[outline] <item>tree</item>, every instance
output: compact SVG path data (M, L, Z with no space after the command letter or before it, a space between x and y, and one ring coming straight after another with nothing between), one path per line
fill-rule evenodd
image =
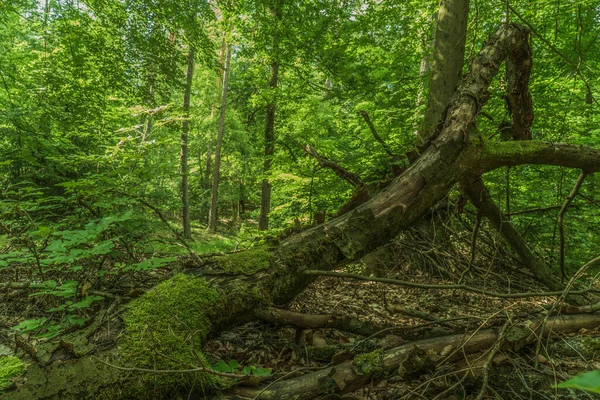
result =
M415 145L415 101L419 92L419 34L431 19L423 3L318 1L285 3L286 27L273 23L272 2L241 2L226 11L239 15L233 72L230 76L232 47L228 46L220 115L211 218L214 231L220 198L222 220L231 202L247 196L251 216L226 246L199 250L213 235L202 236L202 243L189 244L168 218L180 212L179 185L176 131L182 114L172 111L189 90L197 104L188 111L201 133L211 124L214 67L202 66L203 55L213 59L217 43L204 47L190 38L200 9L169 1L89 1L95 9L60 1L41 11L36 4L5 3L0 8L21 7L4 19L12 29L1 29L0 82L0 133L2 200L0 204L0 291L10 290L32 307L14 312L16 352L31 364L18 389L4 395L7 399L148 397L190 395L192 388L217 389L232 382L228 373L218 372L201 347L223 329L257 318L276 323L299 318L302 327L329 326L370 336L381 330L337 315L313 319L271 307L289 301L318 275L370 280L367 276L331 272L363 256L377 257L377 250L432 211L442 199L446 209L466 210L460 220L477 234L482 215L507 243L512 258L561 300L566 298L573 306L559 311L595 311L599 304L579 306L580 296L568 296L555 264L567 274L597 251L596 171L600 170L594 81L587 76L597 64L596 13L573 6L572 13L555 13L554 5L535 4L542 11L509 10L532 27L507 22L489 36L493 25L507 16L505 10L475 3L470 25L449 24L458 35L437 35L436 55L441 73L430 86L432 129L407 167L404 154ZM323 385L339 395L380 377L370 372L358 374L351 360L316 373L231 394L254 398L316 398ZM264 136L270 114L262 112L276 97L278 134L270 165L270 227L281 228L297 217L293 236L265 240L253 230L265 172ZM551 309L532 336L543 337L544 326L564 332L598 326L597 315L553 318ZM477 332L463 349L499 348L503 330ZM191 88L182 81L185 59L182 49L198 49L198 66ZM384 353L385 372L400 371L398 362L416 348L409 344ZM315 208L329 210L330 221L303 231L300 221ZM458 336L416 344L427 350L456 349L465 342ZM444 39L461 40L466 36L469 73L456 84L464 59ZM168 270L186 272L163 280L162 268L175 259L183 260ZM272 60L277 60L277 96L264 84L273 77ZM547 22L556 39L551 44L535 27ZM363 188L369 189L333 216L332 211ZM171 233L187 258L167 246ZM520 168L508 183L501 167ZM118 331L106 345L107 320ZM191 153L207 145L190 137ZM133 298L124 314L113 310L124 301ZM52 338L45 341L28 340L24 333ZM511 199L510 207L497 206L495 198ZM454 92L434 88L450 81ZM189 158L191 176L201 166ZM532 69L531 45L535 47L536 69ZM584 265L582 272L600 262L597 258ZM451 60L452 68L441 69L441 61ZM542 217L549 210L556 210L560 216ZM465 3L447 1L447 9ZM580 174L572 190L565 189ZM236 250L223 256L214 251ZM577 293L599 290L591 287Z
M227 53L224 70L224 75L222 87L222 91L219 122L218 125L218 132L215 150L215 155L212 186L211 203L209 217L209 230L215 233L218 210L218 189L220 173L221 150L222 146L225 127L225 117L227 102L227 95L231 61L231 45L227 45Z
M275 120L276 98L275 92L277 87L280 65L278 59L279 35L275 32L273 36L272 55L272 60L270 66L270 78L268 84L270 91L268 103L266 107L266 112L264 136L264 162L263 173L266 175L262 182L260 211L259 222L259 230L268 230L268 216L270 211L271 197L271 183L269 182L268 175L270 173L275 143ZM270 12L277 30L282 16L283 0L276 0L275 4L270 7Z
M469 10L469 0L445 0L440 2L436 25L432 66L428 100L422 127L419 134L422 143L426 143L437 135L435 131L443 118L443 112L448 105L462 74L464 61L464 56L467 33L467 25Z
M182 180L181 184L183 211L183 234L186 239L191 239L191 224L189 198L188 192L189 188L188 155L189 114L191 92L195 59L195 50L190 46L188 54L188 61L186 75L186 83L184 95L183 106L184 118L186 118L182 123L181 146L181 172Z

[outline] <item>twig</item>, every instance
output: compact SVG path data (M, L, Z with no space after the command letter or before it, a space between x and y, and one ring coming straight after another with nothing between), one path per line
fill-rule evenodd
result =
M186 369L164 370L155 369L151 369L132 367L124 367L112 364L99 358L95 356L90 357L108 366L122 371L135 372L144 372L162 374L190 373L204 372L218 376L236 379L248 378L248 376L244 375L222 372L217 371L203 367L199 367Z
M581 186L588 174L584 170L579 176L570 194L566 197L564 202L560 210L557 218L558 222L559 238L560 242L559 255L559 262L561 274L561 282L567 277L565 271L565 245L564 222L564 216L569 206L572 201L577 195Z
M127 193L119 191L113 190L115 193L132 198L153 211L161 220L165 225L175 236L178 241L184 246L191 256L192 258L196 259L197 255L192 251L184 237L180 233L177 229L173 228L167 219L159 208L153 205L147 201L137 196Z
M465 276L472 269L473 263L475 259L476 249L476 243L478 234L482 219L482 213L478 211L476 223L474 227L472 235L471 248L471 254L468 266L463 272L458 280L458 284L462 283Z
M394 159L398 158L397 157L397 156L393 154L391 150L385 141L381 138L376 130L374 125L369 116L367 112L363 110L359 112L369 127L371 132L376 140L380 143L388 155Z
M509 330L508 328L511 324L511 320L509 317L499 332L497 341L489 352L488 356L483 366L483 375L482 386L478 395L475 400L483 400L488 387L489 379L489 370L492 363L493 359L496 354L500 349Z
M600 257L597 257L588 262L581 267L571 278L566 285L565 288L560 296L548 311L542 322L540 326L540 331L536 347L536 358L535 365L537 369L538 360L537 357L539 353L541 346L541 340L543 336L547 322L549 318L552 314L554 310L559 304L565 300L568 295L579 294L575 292L570 292L571 288L577 279L591 267L596 264L600 262Z
M476 293L492 297L503 298L520 298L543 297L552 297L561 295L564 291L534 292L512 293L502 293L490 291L462 284L450 284L446 285L434 284L426 284L386 278L368 277L360 275L347 273L339 273L327 271L313 270L307 270L302 273L313 276L328 276L340 278L347 278L365 281L386 283L396 285L426 289L449 290L454 290L458 289ZM592 288L587 288L571 292L571 294L579 295L589 293L600 293L600 289Z

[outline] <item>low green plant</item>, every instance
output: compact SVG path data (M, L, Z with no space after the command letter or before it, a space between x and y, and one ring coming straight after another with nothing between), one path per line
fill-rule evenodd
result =
M595 371L590 371L579 374L572 378L555 386L558 388L567 388L584 390L589 392L596 393L600 394L600 370L593 370Z
M234 373L242 374L246 376L252 375L255 376L267 376L271 375L272 371L271 369L252 366L241 366L237 360L230 360L228 363L223 360L220 360L212 365L211 364L211 369L217 372Z

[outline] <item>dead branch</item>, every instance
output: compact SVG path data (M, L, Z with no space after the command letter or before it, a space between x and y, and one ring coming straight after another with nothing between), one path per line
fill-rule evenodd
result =
M349 183L354 186L364 185L362 179L356 174L349 171L345 168L334 162L330 160L326 157L322 155L315 149L309 144L303 145L296 143L296 145L309 155L317 160L317 161L321 167L330 169L339 177L343 179Z
M112 192L116 193L123 196L130 197L151 210L158 216L166 227L174 234L176 238L186 249L192 258L196 258L197 256L189 246L186 240L180 232L170 224L168 220L159 208L153 205L147 201L137 196L127 193L113 190Z
M494 292L462 284L452 284L444 285L419 283L388 278L369 277L361 275L348 273L341 273L328 271L312 270L307 270L302 273L312 276L327 276L339 278L347 278L372 282L377 282L416 288L438 290L463 290L491 297L504 298L522 298L545 297L552 297L559 296L564 292L561 290L557 291L541 292L505 293ZM571 295L580 295L588 293L600 293L600 288L588 288L570 292Z
M292 325L298 327L311 329L326 328L331 328L343 331L355 333L364 336L371 336L385 329L386 327L381 326L354 318L327 314L327 315L304 314L282 309L271 307L257 309L253 312L258 319L268 322L283 325Z
M482 386L480 390L478 395L475 400L483 400L488 387L489 381L489 371L493 360L495 356L501 348L511 325L511 319L509 318L502 327L499 332L498 337L494 345L490 350L482 369L483 376L482 381Z
M511 216L520 215L533 213L544 212L553 210L558 209L559 209L563 206L557 205L555 206L542 207L536 208L532 208L514 212L507 213L504 215ZM572 208L581 206L579 205L571 205Z
M557 220L559 232L560 247L559 248L559 262L561 274L561 280L566 279L567 277L565 271L565 243L564 220L564 216L569 206L572 201L577 195L579 191L582 184L587 176L587 174L584 170L579 176L570 194L566 197L564 202L558 214Z
M542 321L540 325L540 335L537 342L536 351L536 365L537 363L537 356L539 353L541 346L541 338L543 337L544 331L547 325L549 317L558 306L566 299L568 295L573 293L570 289L572 288L578 278L582 276L588 269L597 264L600 263L600 256L584 264L571 278L560 296L548 311L545 317Z
M562 143L549 143L533 140L523 140L525 141L493 142L484 144L480 152L481 160L477 166L473 165L477 175L503 167L528 164L533 165L549 165L580 169L589 173L600 172L600 150L589 147Z
M563 286L551 276L548 267L537 257L532 252L523 238L501 211L491 198L481 179L478 178L473 180L461 182L461 188L469 197L471 201L478 209L490 222L493 227L501 234L503 238L511 247L527 267L536 277L536 278L550 289L562 293ZM516 142L519 143L528 143L526 142Z
M369 127L370 130L374 137L382 146L388 155L394 159L394 160L398 158L391 150L385 141L381 138L377 132L377 131L367 112L363 110L359 112Z
M340 394L352 392L368 383L402 370L404 366L412 366L415 356L422 355L430 362L438 363L442 360L451 361L459 359L469 354L488 349L498 343L500 335L493 329L486 329L474 334L470 333L423 340L406 344L381 353L379 364L375 371L363 373L357 367L356 359L323 369L316 372L276 383L265 389L239 388L234 389L228 396L240 396L262 400L273 400L285 398L293 398L297 400L306 400L316 398L323 388L327 387L335 393ZM584 329L593 329L600 326L600 316L584 314L555 317L549 319L545 336L571 333ZM534 343L539 335L539 324L534 324L521 329L524 334L518 338L519 345ZM454 354L450 359L446 356L450 354ZM417 377L420 372L415 371Z

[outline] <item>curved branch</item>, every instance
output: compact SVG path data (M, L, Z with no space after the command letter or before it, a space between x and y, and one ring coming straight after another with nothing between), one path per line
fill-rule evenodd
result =
M559 258L559 262L562 280L563 279L567 278L565 271L565 245L564 222L564 216L570 204L579 192L580 188L588 174L586 172L582 172L579 176L576 183L571 192L567 197L564 202L560 210L557 218L558 222L559 233L560 239Z
M520 141L516 142L500 142L486 143L483 147L481 153L480 173L487 172L505 166L513 166L527 164L550 165L567 167L581 169L586 172L591 173L600 171L600 150L585 146L572 145L563 143L549 143L538 141Z
M356 174L347 170L347 169L334 162L330 160L326 157L322 155L314 148L310 144L302 145L298 143L296 144L309 155L316 159L321 167L328 168L332 170L337 176L345 180L353 186L358 186L364 184L361 178Z
M412 287L421 289L436 290L462 290L490 297L510 299L511 298L557 297L563 294L565 290L558 290L543 292L502 293L479 288L463 284L432 284L413 282L397 279L378 277L370 277L363 275L348 273L342 273L330 271L314 270L307 270L302 273L312 276L324 276L340 278L345 278L370 282L377 282L407 287ZM589 288L568 292L572 295L579 295L589 293L599 293L600 289Z
M363 117L375 139L380 143L388 155L394 159L398 158L397 157L391 150L390 148L384 140L379 135L369 115L366 111L362 110L358 113Z
M473 181L466 180L460 183L462 190L468 195L470 200L477 208L489 221L494 228L501 234L503 238L511 247L530 271L534 273L537 279L553 291L563 290L562 285L554 279L550 273L548 268L539 257L534 255L523 238L494 202L491 197L480 178L478 178Z

